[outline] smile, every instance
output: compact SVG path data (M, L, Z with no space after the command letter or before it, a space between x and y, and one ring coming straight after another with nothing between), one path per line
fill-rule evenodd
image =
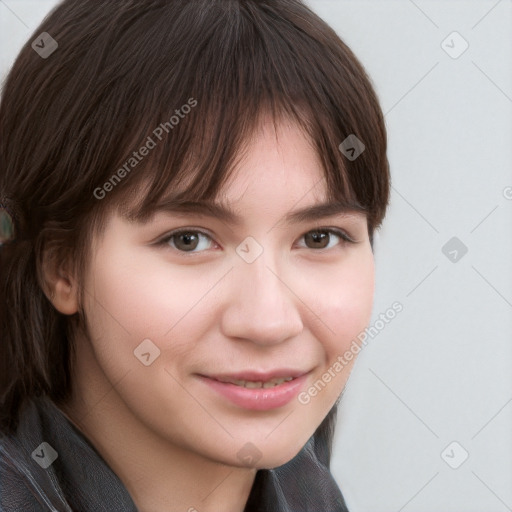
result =
M218 397L242 409L265 411L280 408L290 403L303 388L310 372L285 371L273 372L275 374L260 374L250 373L235 375L212 376L198 375L199 379Z

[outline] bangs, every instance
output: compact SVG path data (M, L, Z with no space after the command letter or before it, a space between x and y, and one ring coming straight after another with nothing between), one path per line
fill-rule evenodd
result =
M291 120L302 130L323 163L328 200L343 202L367 213L369 227L376 225L385 200L382 168L388 166L382 141L382 115L365 74L348 48L319 18L318 27L308 24L292 4L285 15L264 4L229 2L192 1L162 5L160 14L131 20L130 31L120 31L117 46L109 50L104 68L116 74L118 80L103 71L98 89L106 92L97 108L108 108L116 120L115 126L94 126L97 131L110 134L104 141L115 156L99 175L95 185L104 199L98 207L115 208L130 220L143 222L150 218L164 198L170 197L179 202L214 200L260 125L268 115L276 128L282 119ZM366 145L365 151L354 161L347 160L338 147L352 133ZM115 51L133 43L138 42L122 60Z

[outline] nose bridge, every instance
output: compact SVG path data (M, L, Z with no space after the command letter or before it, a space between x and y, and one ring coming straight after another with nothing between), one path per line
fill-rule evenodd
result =
M296 335L303 329L302 320L297 306L298 300L290 289L292 283L286 283L276 265L272 265L266 250L257 258L252 263L248 263L242 259L237 263L234 270L226 308L223 313L222 324L224 335L235 338L244 338L258 344L276 344Z

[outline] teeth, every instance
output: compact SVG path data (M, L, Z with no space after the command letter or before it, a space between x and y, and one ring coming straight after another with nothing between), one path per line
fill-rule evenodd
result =
M271 379L270 381L264 382L259 381L257 382L252 381L236 380L229 381L229 382L238 386L244 387L250 389L267 388L271 388L289 381L294 379L291 377L287 377L285 378L281 378Z
M244 387L252 389L261 388L263 387L263 383L261 382L254 382L248 381L243 384L244 386Z

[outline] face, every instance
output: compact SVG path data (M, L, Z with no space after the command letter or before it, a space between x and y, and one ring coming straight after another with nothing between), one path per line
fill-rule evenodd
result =
M282 465L297 454L333 406L344 387L355 359L353 342L370 321L374 283L374 262L364 214L347 211L314 220L287 221L290 213L325 201L325 181L319 158L297 126L282 123L278 128L278 140L271 124L262 125L218 200L238 214L237 223L197 213L158 212L147 224L132 223L117 215L111 216L102 238L97 240L85 279L85 310L92 347L97 363L135 419L167 442L204 457L230 465L266 468Z

